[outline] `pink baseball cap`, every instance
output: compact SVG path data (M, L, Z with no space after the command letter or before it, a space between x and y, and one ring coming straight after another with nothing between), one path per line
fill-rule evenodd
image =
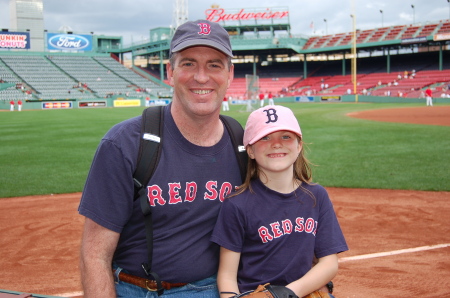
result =
M290 131L296 134L300 137L302 136L301 130L297 120L291 109L283 106L275 105L268 105L254 111L250 114L245 127L243 144L246 147L255 143L263 137L274 132L283 130Z

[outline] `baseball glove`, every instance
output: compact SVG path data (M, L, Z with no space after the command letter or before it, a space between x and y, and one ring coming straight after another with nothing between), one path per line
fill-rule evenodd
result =
M236 295L230 298L238 298L242 297L251 298L299 298L293 291L286 287L282 286L271 286L269 283L264 285L259 285L256 290L246 292ZM321 291L316 291L302 298L330 298L329 294Z
M317 290L318 291L315 291L306 296L302 297L305 298L330 298L330 297L329 293Z

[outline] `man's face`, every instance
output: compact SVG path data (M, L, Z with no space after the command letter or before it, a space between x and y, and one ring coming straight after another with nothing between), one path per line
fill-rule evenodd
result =
M176 55L174 65L167 64L167 72L170 85L174 88L173 102L182 105L187 113L192 113L198 116L205 115L220 111L222 101L230 84L233 79L234 69L233 65L229 66L227 56L223 53L215 49L204 46L198 46L185 49L175 54Z

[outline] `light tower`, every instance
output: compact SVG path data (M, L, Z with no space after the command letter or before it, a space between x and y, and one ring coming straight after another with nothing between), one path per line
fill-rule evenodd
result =
M188 21L188 0L175 0L174 3L173 15L172 26L172 30L174 30L175 31L177 27L184 23Z

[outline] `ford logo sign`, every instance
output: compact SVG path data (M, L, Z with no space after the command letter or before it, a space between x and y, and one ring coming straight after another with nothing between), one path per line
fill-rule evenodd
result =
M61 35L56 35L50 38L48 42L51 46L55 48L64 50L65 49L75 49L80 50L85 48L89 46L89 41L85 37L78 35L71 35L59 34Z

